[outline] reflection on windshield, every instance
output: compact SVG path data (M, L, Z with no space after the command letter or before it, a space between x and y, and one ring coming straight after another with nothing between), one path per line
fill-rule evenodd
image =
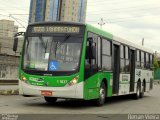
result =
M24 69L34 70L47 71L73 71L77 69L79 64L81 48L82 44L82 38L80 38L72 36L68 35L70 36L63 36L45 37L28 37L28 41L27 39L25 46L24 61Z

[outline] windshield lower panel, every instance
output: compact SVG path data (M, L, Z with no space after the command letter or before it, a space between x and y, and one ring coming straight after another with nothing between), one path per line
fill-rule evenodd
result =
M38 71L46 73L61 72L74 72L79 70L80 59L82 46L83 40L83 38L77 35L77 36L66 34L62 35L56 36L43 36L41 35L37 36L27 37L24 47L23 64L23 69L26 71Z

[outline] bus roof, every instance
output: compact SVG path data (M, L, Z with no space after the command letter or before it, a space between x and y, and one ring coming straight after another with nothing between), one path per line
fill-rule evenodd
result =
M86 23L87 29L88 30L92 32L94 32L101 35L102 36L110 39L123 44L133 48L148 52L149 53L153 54L154 52L154 51L143 46L141 46L132 42L119 37L115 36L114 35L107 32L103 30L97 28L91 25L87 24Z
M128 47L133 47L133 48L148 52L152 54L154 53L153 50L147 48L143 46L138 45L134 43L119 37L115 36L114 35L110 33L95 27L89 24L85 24L76 22L39 22L35 23L29 24L29 26L39 25L43 25L58 24L56 25L60 24L73 25L86 26L86 29L90 31L98 34L102 36L111 39L109 40L114 40L114 41L130 46Z
M77 25L84 26L86 24L75 22L53 22L49 21L47 22L38 22L29 24L29 26L40 25L46 25L57 24L58 26L58 24L71 25Z

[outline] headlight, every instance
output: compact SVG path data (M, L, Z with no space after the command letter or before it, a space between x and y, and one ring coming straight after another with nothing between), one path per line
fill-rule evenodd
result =
M27 81L26 77L22 76L22 81L26 83L27 83Z
M77 76L71 80L68 84L70 86L74 85L78 83L79 76Z

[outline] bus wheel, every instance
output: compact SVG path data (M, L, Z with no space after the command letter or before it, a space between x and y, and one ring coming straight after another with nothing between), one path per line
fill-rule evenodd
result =
M57 100L57 98L53 97L44 97L45 101L48 103L55 103Z
M138 82L137 87L137 91L135 95L135 99L139 99L141 94L141 86L140 82Z
M106 95L106 86L104 82L103 81L99 90L99 98L95 100L97 106L101 106L105 103Z
M140 98L143 98L144 96L145 87L145 83L143 81L142 89L140 93Z

